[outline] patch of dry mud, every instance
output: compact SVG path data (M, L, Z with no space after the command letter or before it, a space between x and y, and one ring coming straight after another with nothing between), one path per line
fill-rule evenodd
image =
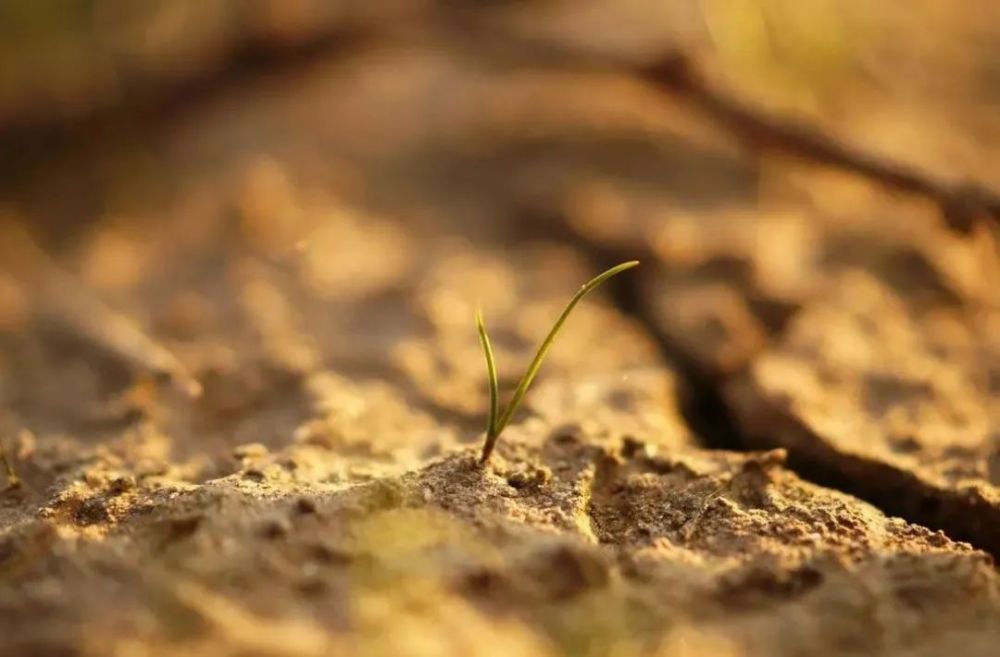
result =
M754 444L786 447L808 464L850 480L852 488L909 517L921 518L996 554L1000 550L997 427L1000 420L996 374L1000 369L1000 355L995 338L1000 327L996 308L986 305L959 310L939 307L921 313L909 308L891 291L868 276L856 272L831 282L824 299L815 301L795 319L782 340L754 363L747 375L731 385L729 397Z
M477 468L472 451L449 454L406 474L339 486L300 471L291 480L260 466L264 476L237 475L200 484L129 479L128 472L104 479L92 471L70 494L50 501L6 530L0 543L4 651L13 654L215 654L319 655L346 650L375 654L515 654L520 655L601 654L612 646L626 654L731 654L764 655L837 654L930 655L959 649L970 655L990 655L996 641L1000 585L988 556L938 534L886 516L855 499L802 482L783 467L783 452L737 454L676 448L660 451L633 438L611 447L588 432L528 423L503 438L496 460L486 469ZM272 455L278 464L303 458L297 447Z

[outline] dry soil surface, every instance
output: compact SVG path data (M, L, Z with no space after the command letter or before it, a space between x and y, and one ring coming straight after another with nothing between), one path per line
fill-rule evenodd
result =
M504 655L993 656L1000 644L1000 435L997 259L989 234L954 235L930 206L834 173L749 155L688 107L623 75L520 66L486 38L480 51L448 31L422 40L309 58L288 70L243 81L185 111L137 119L109 133L86 133L21 167L0 221L0 436L21 483L0 492L0 655ZM509 394L551 323L580 284L615 260L644 260L578 306L488 465L477 465L487 405L485 370L472 319L481 306L496 347L503 393ZM600 10L565 16L552 9L552 31L579 36L607 20ZM995 166L985 149L968 169ZM948 161L929 139L927 158Z

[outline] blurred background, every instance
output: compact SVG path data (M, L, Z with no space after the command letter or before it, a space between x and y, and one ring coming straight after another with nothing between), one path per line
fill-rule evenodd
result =
M481 141L500 124L510 131L509 141L524 141L562 123L566 141L593 143L659 120L664 112L641 107L633 90L597 94L609 76L584 79L594 61L641 64L675 48L689 54L731 91L763 108L783 110L813 122L837 137L948 177L996 182L986 155L996 152L998 65L995 6L987 0L954 3L926 0L889 8L858 0L708 0L669 2L534 1L477 3L394 0L361 3L294 0L143 2L5 2L0 17L0 127L4 140L4 193L11 204L49 201L25 214L55 216L63 203L77 223L180 185L165 169L192 149L184 168L195 179L199 162L219 175L218 164L282 149L304 151L348 168L377 151L391 151L396 162L419 141ZM445 153L429 153L423 171L441 166ZM78 187L52 198L68 176ZM604 155L614 157L621 151L607 142Z
M234 426L261 426L257 411L286 373L325 367L407 387L440 419L474 427L482 404L462 393L465 380L481 386L470 319L472 306L485 300L496 317L525 306L540 281L549 281L554 300L601 264L633 256L652 261L614 301L652 332L673 364L702 391L740 369L841 271L860 269L879 279L917 312L945 305L993 303L996 260L992 245L948 229L936 204L812 162L755 148L700 106L642 73L667 55L683 54L717 93L765 116L794 118L846 146L916 169L945 184L969 182L1000 188L1000 19L991 0L916 0L903 4L845 0L564 0L335 2L326 0L12 1L0 5L0 372L6 425L108 437L118 425L81 430L80 417L124 394L147 374L234 411L217 438L227 445L246 437ZM523 358L539 327L509 326L511 359Z

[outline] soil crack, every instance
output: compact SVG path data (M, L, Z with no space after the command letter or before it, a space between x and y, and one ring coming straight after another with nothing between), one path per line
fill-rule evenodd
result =
M990 519L992 508L981 501L981 495L957 495L945 490L936 493L920 483L915 476L907 477L888 467L882 467L876 462L834 453L822 458L814 454L814 450L793 448L789 450L787 467L804 480L851 495L872 505L884 513L942 532L953 540L964 541L1000 560L1000 537L995 530L984 530L981 526L998 526ZM736 420L736 409L723 391L740 375L720 376L705 370L694 358L658 327L646 294L650 282L656 275L655 255L648 253L646 270L637 270L636 275L609 282L612 302L619 311L636 322L657 346L664 360L676 370L678 379L677 400L683 419L700 443L708 449L741 452L755 451L754 443ZM636 257L634 251L594 243L566 228L553 230L579 248L600 268L628 257ZM778 426L764 427L760 431L777 431ZM872 484L873 475L879 480Z

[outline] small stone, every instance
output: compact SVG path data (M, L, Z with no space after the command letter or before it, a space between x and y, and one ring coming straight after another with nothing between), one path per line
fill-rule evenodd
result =
M529 478L526 472L521 471L511 474L507 479L507 483L512 487L516 489L521 489L526 487L529 482Z
M547 467L541 466L526 471L522 470L517 471L508 476L507 483L512 487L519 490L527 488L540 486L548 482L552 476L551 470Z

